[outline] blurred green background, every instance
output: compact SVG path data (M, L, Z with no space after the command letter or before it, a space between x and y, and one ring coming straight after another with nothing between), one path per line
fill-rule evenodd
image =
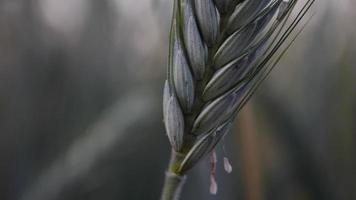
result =
M0 0L0 200L154 200L158 199L170 151L162 122L161 99L167 60L169 27L172 1L160 0ZM226 155L232 160L233 174L226 174L222 167L222 146L217 147L219 158L217 176L219 187L218 196L209 195L209 165L206 159L189 173L189 180L183 191L183 200L203 199L208 200L351 200L356 198L356 0L319 0L311 12L316 14L312 20L247 106L240 113L235 127L225 140Z

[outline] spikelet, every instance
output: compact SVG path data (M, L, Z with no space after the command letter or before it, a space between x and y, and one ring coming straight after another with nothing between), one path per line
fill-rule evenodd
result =
M307 0L303 7L298 11L298 15L289 22L290 15L298 0L174 0L174 10L171 29L168 74L168 80L165 85L163 108L166 131L173 149L177 152L183 153L185 157L180 164L179 173L184 173L195 165L203 157L213 150L216 145L230 129L232 121L263 79L267 76L269 69L276 64L271 62L275 56L280 56L279 49L288 38L314 2L314 0ZM231 171L231 166L225 161L225 167L227 171Z

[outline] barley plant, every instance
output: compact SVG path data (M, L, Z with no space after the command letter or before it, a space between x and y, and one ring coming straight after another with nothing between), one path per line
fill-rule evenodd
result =
M174 0L173 18L171 24L168 76L164 86L163 111L165 127L172 149L171 160L167 171L161 199L166 200L178 200L188 171L198 163L203 157L212 152L217 144L229 130L237 114L248 100L256 89L269 73L298 34L294 31L314 2L314 0L309 0L297 7L297 0ZM216 193L217 187L212 173L210 193ZM225 169L231 172L231 167L225 159ZM213 152L212 161L212 167L217 160ZM293 9L297 11L291 15Z

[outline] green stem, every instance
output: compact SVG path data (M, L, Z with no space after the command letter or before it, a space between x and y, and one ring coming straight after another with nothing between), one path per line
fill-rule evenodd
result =
M166 173L166 174L164 186L162 192L161 200L179 200L180 195L185 181L185 176L181 176L173 173L167 172Z
M179 200L180 195L182 190L182 188L185 182L186 176L182 174L179 174L179 167L185 155L173 151L172 149L171 159L167 172L166 171L164 186L163 185L161 200Z

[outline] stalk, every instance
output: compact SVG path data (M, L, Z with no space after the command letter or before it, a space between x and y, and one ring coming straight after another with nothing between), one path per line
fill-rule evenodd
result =
M180 195L182 190L182 188L185 182L185 176L181 176L176 174L167 172L165 178L165 182L163 187L161 200L179 200Z
M164 185L163 186L161 200L179 200L180 195L182 191L182 189L186 179L186 175L182 175L178 173L178 167L185 156L184 154L176 153L173 149L172 151L170 161L168 168L167 172L166 170Z

